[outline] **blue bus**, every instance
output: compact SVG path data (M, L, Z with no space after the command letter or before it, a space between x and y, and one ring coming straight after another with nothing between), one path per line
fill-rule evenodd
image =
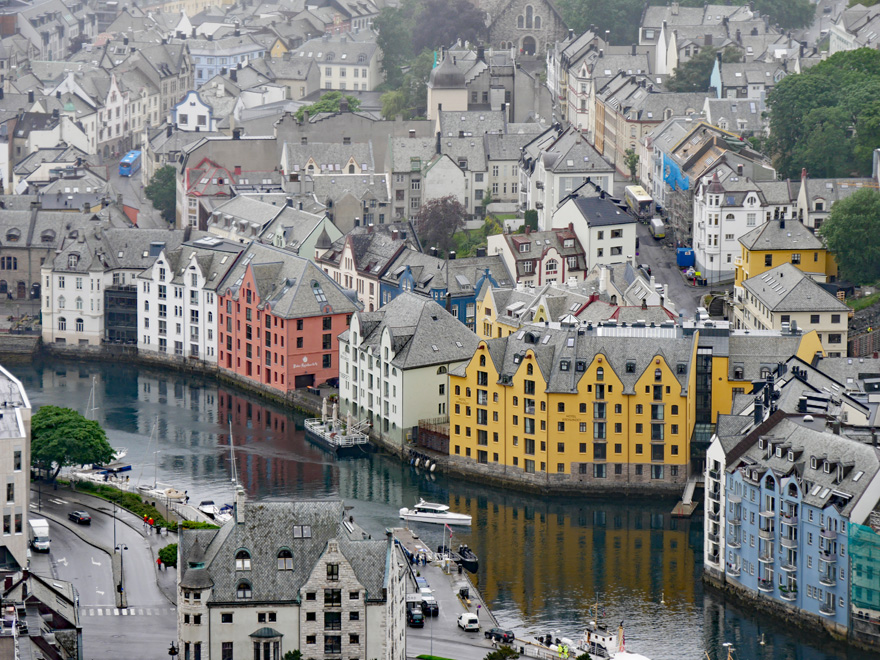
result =
M140 170L141 164L141 151L136 150L132 150L123 157L119 164L119 172L120 176L132 176Z

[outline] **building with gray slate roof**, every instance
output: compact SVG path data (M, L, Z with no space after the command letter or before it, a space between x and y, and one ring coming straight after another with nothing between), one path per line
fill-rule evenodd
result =
M340 336L340 399L342 412L351 412L356 419L369 421L374 432L393 445L400 447L413 436L420 419L444 417L447 413L447 372L472 356L478 342L477 336L433 300L411 293L403 293L375 312L359 312L353 317L351 328ZM391 372L381 370L390 363Z
M289 651L297 650L316 660L344 657L383 660L405 660L405 603L407 563L391 537L374 540L347 517L342 501L245 502L243 489L237 494L233 519L216 530L186 530L180 535L178 570L178 633L181 656L206 660L253 657L280 658Z

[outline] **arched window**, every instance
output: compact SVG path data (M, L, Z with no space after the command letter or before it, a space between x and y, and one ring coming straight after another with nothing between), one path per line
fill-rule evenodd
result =
M551 259L546 262L545 271L548 273L555 273L558 268L558 263L555 259Z
M6 234L6 238L7 242L18 242L20 238L21 234L20 230L16 228L13 228L8 230Z
M77 297L75 300L75 305L77 310L82 310L83 308L83 301L81 297Z
M60 317L58 321L58 327L59 331L66 331L66 318L62 317Z
M765 379L769 378L771 371L769 367L762 367L760 373L760 378Z
M671 118L673 112L671 108L666 108L664 111L664 120Z
M64 309L65 307L66 301L64 296L59 296L58 301L59 310L60 309Z
M252 599L252 588L250 583L244 580L239 582L237 586L236 597L239 599Z
M775 489L775 483L772 477L768 476L765 481L765 488L770 491L774 491Z
M349 164L348 169L348 173L351 174L355 174L355 168L354 164Z
M798 491L797 487L794 483L790 483L788 487L788 493L789 497L793 497L794 498L798 497Z
M525 27L529 29L533 27L533 8L531 5L527 5L525 11Z
M725 215L725 221L732 221L735 219L733 214L732 213Z
M251 570L251 557L248 551L244 550L241 550L237 552L235 559L235 566L236 570Z
M744 369L741 367L735 367L734 370L734 379L739 380L743 379L744 377Z
M358 55L358 64L362 64L366 63L366 55L362 53Z
M486 364L486 360L485 355L480 355L479 362L479 366L484 367Z
M610 304L615 305L617 305L617 297L616 295L612 295L610 298Z
M447 367L443 366L442 366L437 369L437 373L438 375L447 373Z
M524 26L524 18L522 15L518 15L520 16L517 16L517 28L522 29Z
M84 323L82 318L77 318L75 322L75 327L77 332L83 332L84 328Z
M534 25L535 29L541 29L541 17L539 16L535 16L534 21Z
M285 548L280 551L277 558L278 570L293 570L293 558L292 554L290 550Z
M532 375L533 373L533 366L530 362L528 365L527 363L527 372L526 370L527 375Z
M603 381L604 379L604 370L602 367L598 367L596 371L596 377L597 381Z
M654 376L655 381L661 381L662 379L662 370L658 368L659 369L655 369Z

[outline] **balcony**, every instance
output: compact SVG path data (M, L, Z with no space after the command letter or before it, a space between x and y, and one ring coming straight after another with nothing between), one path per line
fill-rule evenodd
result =
M789 589L785 587L780 587L780 599L791 602L795 601L797 597L797 589Z
M734 514L736 516L729 519L730 523L736 526L740 526L742 523L741 519L738 515Z
M829 571L820 575L819 582L822 586L833 587L837 585L836 572Z
M820 537L824 539L835 540L837 539L837 532L831 530L825 529L820 530Z
M796 538L791 538L786 536L782 536L780 540L783 547L788 548L798 548L798 542Z
M836 609L834 605L826 602L820 606L819 610L822 615L829 616L834 616L836 613Z
M718 552L714 552L716 553L710 553L708 556L708 560L711 562L716 564L719 563L719 556Z
M766 552L759 555L759 562L767 564L771 564L775 561L772 553L766 553Z
M821 550L819 553L819 557L820 561L824 562L829 564L836 563L836 556L825 551Z
M710 478L717 481L720 480L720 472L715 470L709 470L709 478Z
M719 512L713 511L709 511L708 516L711 521L718 523L720 520L720 516Z
M735 577L740 577L741 573L741 569L739 566L728 563L726 572L728 576Z
M759 537L763 539L770 540L774 538L775 531L773 527L769 527L768 529L759 529Z
M743 264L742 258L740 257L736 257L734 260L734 265L738 267L741 267Z
M780 519L782 524L788 525L790 526L794 526L798 524L798 517L795 515L791 515L783 513Z
M716 545L719 541L719 536L710 532L709 534L708 532L708 538L711 543L716 543Z
M773 592L773 583L772 579L758 578L758 590L765 592Z
M739 540L735 537L733 537L727 540L727 546L734 549L738 549L741 548L741 544Z
M710 489L709 494L709 498L714 501L716 502L720 502L720 490L716 491L711 491Z
M792 573L797 571L797 565L789 559L784 559L780 569L788 573Z

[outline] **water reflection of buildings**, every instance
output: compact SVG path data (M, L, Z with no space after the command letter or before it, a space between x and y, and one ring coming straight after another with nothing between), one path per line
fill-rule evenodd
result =
M630 593L629 597L645 602L658 602L665 593L665 599L688 605L695 603L695 581L699 580L689 536L691 522L672 518L669 514L671 507L667 502L638 504L589 501L557 501L500 493L490 501L485 495L453 495L450 504L455 511L472 514L482 533L472 535L472 545L481 558L480 589L490 602L513 600L526 617L547 607L547 603L557 600L576 610L559 616L583 621L597 594L608 599L610 591Z
M330 493L338 491L339 474L322 450L308 443L294 416L226 389L219 388L217 396L217 421L222 428L228 428L231 420L238 478L252 499L268 495L282 495L305 491L304 484L319 485L324 492ZM228 434L220 434L218 444L228 446Z

